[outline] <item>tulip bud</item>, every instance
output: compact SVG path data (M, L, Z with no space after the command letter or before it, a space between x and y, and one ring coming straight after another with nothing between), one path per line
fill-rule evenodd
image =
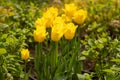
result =
M22 49L21 52L21 56L22 60L27 60L29 57L29 53L30 53L28 49Z
M71 40L71 38L72 40L75 34L75 32L77 28L77 26L76 26L72 23L68 23L66 26L66 32L64 34L65 39Z
M71 18L72 18L74 13L76 12L77 8L78 7L74 4L73 3L69 4L65 4L65 7L64 11L67 16Z
M46 35L49 33L46 32L46 28L44 27L40 27L35 30L34 31L34 37L35 41L39 42L39 43L44 41L46 37Z
M73 17L73 21L78 24L82 24L85 20L87 16L87 12L85 10L79 9L81 10L76 11Z

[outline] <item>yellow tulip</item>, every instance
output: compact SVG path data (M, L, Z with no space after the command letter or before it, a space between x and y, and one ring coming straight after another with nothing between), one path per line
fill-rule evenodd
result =
M58 9L53 7L48 8L47 10L43 15L43 16L46 21L46 27L48 27L48 28L52 26L54 19L57 17L58 13Z
M53 23L53 25L51 33L51 39L56 42L60 40L63 35L65 31L64 29L65 29L64 25L65 27L65 24L61 17L57 17Z
M27 60L29 57L29 53L30 53L28 49L22 49L21 52L21 56L22 60Z
M34 37L35 41L39 42L39 43L43 42L46 38L46 35L49 33L46 32L46 28L44 27L40 27L35 30L34 31Z
M46 20L42 17L43 18L38 18L35 22L35 26L36 28L40 27L44 27L42 26L46 27Z
M2 8L1 11L3 14L8 14L8 9Z
M51 38L52 40L56 42L60 40L63 35L63 33L62 29L56 28L61 26L54 26L53 28L52 26Z
M63 16L61 16L66 23L71 22L73 20L64 14L61 15Z
M61 17L56 17L54 21L53 22L54 27L56 25L58 25L62 24L63 26L64 22L64 19Z
M75 34L75 32L77 28L78 27L73 24L74 23L69 23L67 24L66 25L66 30L64 34L65 39L71 40L71 38L72 40Z
M8 12L9 17L14 15L16 13L12 12Z
M73 21L78 24L82 24L85 20L87 16L87 12L85 10L79 9L81 10L76 11L73 17Z
M73 3L69 4L65 4L65 7L64 11L67 16L71 18L72 18L74 13L76 12L77 8L78 7L74 4Z

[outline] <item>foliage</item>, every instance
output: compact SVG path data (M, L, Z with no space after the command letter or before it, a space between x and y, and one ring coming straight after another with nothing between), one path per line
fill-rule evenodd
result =
M0 80L4 80L5 79L9 80L18 79L23 79L25 75L24 68L24 63L21 58L20 52L22 48L29 47L28 45L32 43L30 42L33 42L32 36L33 28L34 30L33 23L34 22L32 18L36 15L34 15L35 12L37 16L37 12L34 11L38 9L34 9L34 5L31 3L30 5L26 6L21 6L22 2L19 4L16 2L9 1L6 3L3 2L5 1L0 1L1 2L0 11L0 63ZM15 4L12 3L14 2ZM31 4L31 8L30 6ZM32 44L31 46L33 46Z
M26 69L29 65L27 64L32 61L30 57L27 61L27 63L21 59L21 55L20 53L23 48L27 48L34 51L34 47L36 44L36 52L40 54L36 54L35 61L35 72L39 75L47 80L63 80L61 79L70 80L118 80L120 79L119 75L120 71L119 67L120 63L120 9L119 0L103 0L105 1L99 0L57 0L34 0L30 1L26 0L1 0L0 3L0 80L21 80L25 79L27 80L30 75L30 70L26 71L25 67ZM71 27L68 31L70 31L72 38L67 35L67 30L66 31L66 36L71 40L66 40L65 35L60 32L59 36L54 37L55 33L61 29L55 27L63 26L64 24L61 24L63 20L62 21L58 17L54 23L54 28L50 29L51 26L50 21L54 20L57 15L65 20L65 24L67 23L72 22L68 25L71 26L76 26L75 34L73 36L74 30L72 34L72 32ZM34 41L33 33L36 28L34 24L36 20L40 21L48 26L45 32L44 39L38 43L36 42L40 37L35 36L38 38ZM77 5L77 9L83 9L87 11L87 16L88 17L84 16L86 19L84 23L81 22L79 25L77 21L81 21L81 14L77 13L70 19L73 15L75 11L75 6L71 7L67 6L62 6L66 3L74 3ZM50 13L55 11L53 9L45 14L44 14L47 10L51 6L58 9L58 13ZM53 38L52 39L60 38L56 41L51 40L51 34ZM67 11L70 15L69 17L63 14L65 12L67 15ZM40 19L44 16L49 16L49 18L45 17L45 19ZM64 8L68 8L65 10L60 10ZM70 14L67 10L71 10ZM48 22L44 20L49 19ZM81 10L77 11L82 13ZM48 14L54 14L51 16ZM62 28L61 31L64 32ZM35 32L36 34L39 30ZM85 14L86 12L82 12ZM30 52L33 54L35 53ZM52 33L53 30L53 35ZM41 74L42 71L42 76ZM59 21L60 20L60 24Z

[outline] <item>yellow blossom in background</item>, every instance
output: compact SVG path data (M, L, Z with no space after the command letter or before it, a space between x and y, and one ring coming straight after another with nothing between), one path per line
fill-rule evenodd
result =
M22 49L21 52L21 56L22 60L27 60L29 57L29 53L30 53L28 49Z
M47 10L43 15L43 16L46 21L46 27L49 27L47 28L51 27L55 18L56 16L57 18L58 13L58 9L53 7L48 8Z
M14 15L16 13L12 12L8 12L9 17Z
M41 27L46 27L46 20L43 18L38 18L35 22L35 26L36 28Z
M74 4L73 3L69 4L65 4L65 7L64 11L67 16L71 18L72 18L74 13L76 12L77 8L78 7Z
M14 9L14 7L12 6L8 6L8 8L2 7L0 7L0 14L4 14L8 16L7 17L13 16L15 14Z
M39 42L43 42L46 38L46 35L49 33L46 32L46 28L44 27L40 27L35 30L34 31L34 37L35 41L41 43Z
M82 9L81 9L77 11L76 11L73 17L73 21L78 24L82 24L85 20L87 16L87 11L86 11Z
M51 33L51 39L56 42L60 40L63 35L65 31L65 24L63 19L62 21L62 17L57 17L53 23L53 25Z
M0 19L0 23L4 23L5 21L5 17L1 17Z
M2 8L0 9L1 13L6 14L8 14L8 10L4 8Z
M65 39L71 40L71 38L72 40L75 34L75 32L77 28L78 27L73 24L74 23L69 23L67 24L66 25L66 30L64 34Z

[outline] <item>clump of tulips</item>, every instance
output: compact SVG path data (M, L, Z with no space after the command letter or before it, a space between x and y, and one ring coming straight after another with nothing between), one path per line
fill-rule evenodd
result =
M62 71L58 65L61 64L61 60L63 59L63 55L61 54L69 54L70 48L70 46L77 47L78 47L77 44L76 40L77 39L71 40L75 37L76 30L79 26L80 25L84 22L87 16L87 11L82 9L78 9L78 8L75 4L71 3L73 4L65 4L64 9L62 9L62 14L60 14L58 13L58 9L55 7L51 7L46 10L48 11L43 12L43 16L35 21L35 24L36 30L34 30L34 39L37 43L38 41L36 48L35 68L37 72L38 77L38 80L52 80L58 76ZM76 52L75 49L71 51L72 53L72 51L76 53L69 59L69 63L67 63L65 67L70 67L66 70L68 70L68 75L70 75L72 69L73 63L73 59L74 61L78 52L78 48ZM42 44L46 39L49 40L50 40L50 48L49 52L45 53L45 51L43 49L43 44ZM64 48L68 45L68 48L67 47L65 51L59 51L60 44L62 49L63 48ZM63 36L66 39L62 39L62 41L60 41ZM68 40L68 44L65 40ZM66 45L64 45L64 41L66 44ZM61 68L63 68L62 64L61 66ZM49 31L47 30L48 28L49 30ZM68 80L70 78L69 76ZM50 36L51 38L48 37ZM71 41L72 40L72 43Z
M46 12L44 12L42 17L37 19L35 22L36 31L35 29L34 33L34 37L35 41L39 42L43 42L45 39L48 33L47 31L46 33L46 28L50 28L52 29L51 32L51 39L56 42L60 40L64 34L65 39L71 40L71 38L72 40L75 34L75 32L78 26L80 24L82 24L85 20L87 16L87 12L85 10L81 9L77 9L77 6L74 4L65 4L65 8L63 10L64 13L60 15L58 13L58 9L54 7L52 7L48 8ZM74 23L78 24L78 25L76 25Z

